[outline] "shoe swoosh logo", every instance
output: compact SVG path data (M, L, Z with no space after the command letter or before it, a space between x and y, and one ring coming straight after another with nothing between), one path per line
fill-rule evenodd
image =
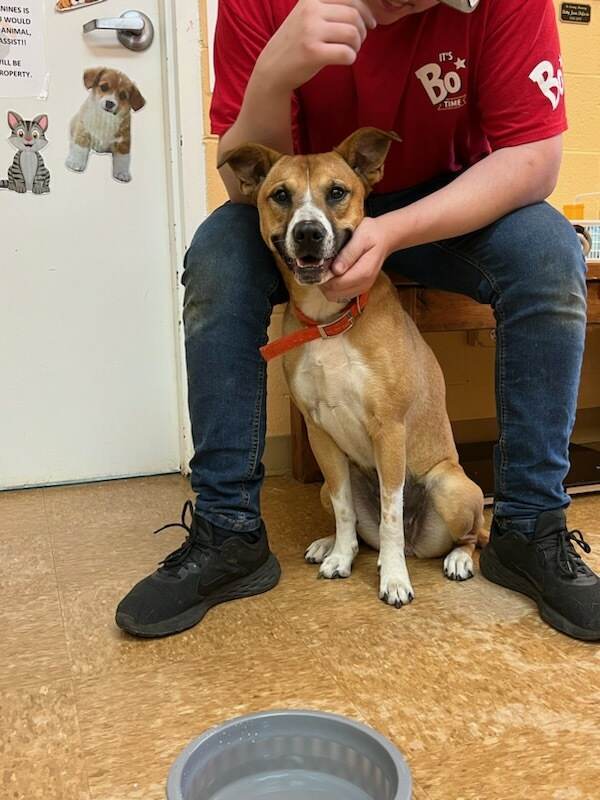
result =
M200 578L199 583L199 594L209 594L214 590L221 587L229 582L236 580L239 576L224 570L219 570L208 579L204 578Z
M521 568L517 565L513 563L510 567L518 574L523 577L537 589L540 593L543 592L543 585L532 576L526 572Z

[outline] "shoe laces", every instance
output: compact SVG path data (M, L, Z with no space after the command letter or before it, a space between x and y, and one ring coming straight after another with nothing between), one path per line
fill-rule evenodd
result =
M555 551L559 570L566 576L575 578L579 575L589 575L591 571L574 547L574 543L588 555L591 551L591 547L584 538L582 532L578 529L569 531L565 528L561 530L555 530L545 535L538 540L538 545L541 550L550 552Z
M201 531L198 526L194 524L194 509L192 501L188 500L184 503L181 515L181 522L169 523L154 531L156 535L169 528L180 527L186 531L187 535L185 540L181 546L167 556L160 564L161 568L166 571L175 570L188 560L199 561L210 552L218 552L218 546L209 541L207 534ZM186 517L189 513L190 523L186 523Z

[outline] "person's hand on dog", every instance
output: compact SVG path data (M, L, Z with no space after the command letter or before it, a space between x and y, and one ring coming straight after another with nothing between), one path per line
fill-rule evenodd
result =
M375 282L384 262L390 253L390 249L385 231L378 220L374 218L365 217L355 230L352 237L348 243L340 252L332 266L331 270L335 276L320 287L327 299L333 301L340 301L352 298L368 291Z
M257 62L262 74L269 76L270 81L276 80L279 87L290 92L307 82L324 67L330 65L349 65L353 64L369 30L376 27L375 17L363 0L300 0L265 47Z

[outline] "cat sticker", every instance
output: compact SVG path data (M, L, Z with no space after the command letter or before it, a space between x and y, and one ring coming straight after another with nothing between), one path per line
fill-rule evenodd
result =
M130 164L131 158L131 122L132 112L136 112L143 108L146 102L139 89L127 75L115 69L103 67L96 67L85 70L83 81L88 94L87 98L71 122L70 135L70 150L65 164L71 171L80 172L85 171L91 151L112 155L112 175L117 182L126 183L131 180Z
M104 0L57 0L56 9L59 12L63 12L75 10L79 8L83 8L90 5L106 1Z
M16 112L8 111L8 124L11 131L8 141L17 150L12 163L8 170L8 176L6 180L0 180L0 189L5 189L22 194L28 192L39 195L46 194L50 191L50 173L45 164L40 152L48 143L46 132L48 128L48 117L44 114L37 116L32 120L25 120Z

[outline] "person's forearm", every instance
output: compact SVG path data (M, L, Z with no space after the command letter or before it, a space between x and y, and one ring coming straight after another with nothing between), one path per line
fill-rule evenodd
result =
M480 229L516 209L545 199L553 191L560 164L561 144L559 136L553 140L499 150L474 165L446 187L400 210L388 213L379 219L388 240L390 251L454 237Z
M254 66L237 119L220 141L218 156L220 165L226 152L247 142L257 142L281 153L293 153L291 101L293 91L307 82L326 66L350 66L355 62L368 30L376 27L376 18L365 0L297 0L289 14L265 46ZM231 200L247 202L229 167L225 166L220 171Z
M291 126L291 92L271 84L261 69L258 63L248 84L242 106L236 122L220 139L218 151L218 164L226 152L246 142L259 142L283 153L291 153L293 149ZM231 201L248 203L248 198L241 193L238 181L229 167L226 165L219 170Z

